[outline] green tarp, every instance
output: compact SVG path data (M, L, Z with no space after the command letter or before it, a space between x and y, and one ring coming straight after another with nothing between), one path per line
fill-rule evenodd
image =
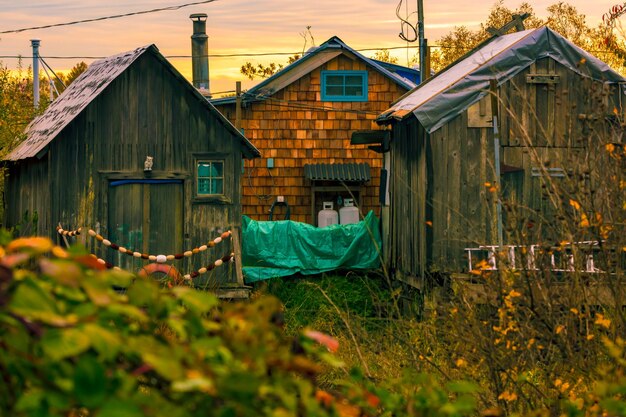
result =
M335 225L319 228L303 223L286 220L282 221L255 221L246 216L243 217L242 232L243 270L247 283L278 277L288 276L298 273L305 275L317 274L337 269L371 269L379 267L381 242L378 219L371 210L360 223L345 225Z

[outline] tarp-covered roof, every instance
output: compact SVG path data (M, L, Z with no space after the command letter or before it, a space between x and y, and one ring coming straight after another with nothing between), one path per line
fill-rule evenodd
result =
M499 86L542 58L549 57L578 74L611 83L625 82L626 79L610 68L606 64L547 27L543 27L496 37L404 96L378 117L377 121L382 124L394 119L400 120L413 114L430 134L486 95L489 87L490 80L496 79Z
M244 153L248 157L260 156L259 151L218 111L162 56L155 45L146 45L131 51L108 57L94 62L56 99L49 106L43 114L32 121L26 128L26 139L7 156L5 160L16 161L36 156L45 149L47 145L120 75L134 62L141 56L148 51L152 53L178 78L187 85L192 92L197 95L224 124L228 128L241 140L244 146Z
M244 100L263 100L307 74L339 55L345 51L357 57L382 74L408 90L414 88L417 84L412 80L419 76L419 71L413 69L385 63L366 57L347 45L339 38L334 36L319 46L306 52L302 57L271 76L262 82L251 88L244 95ZM235 103L236 97L231 96L212 100L215 105Z

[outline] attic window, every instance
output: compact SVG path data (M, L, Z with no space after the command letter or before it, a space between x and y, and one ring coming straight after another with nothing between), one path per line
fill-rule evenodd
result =
M199 196L224 195L224 161L197 161L197 195Z
M368 97L368 86L367 71L328 71L326 70L321 72L321 101L367 101Z

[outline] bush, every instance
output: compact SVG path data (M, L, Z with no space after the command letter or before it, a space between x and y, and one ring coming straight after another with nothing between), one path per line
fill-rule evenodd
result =
M382 384L375 384L356 368L349 373L333 353L338 349L338 341L320 332L304 329L287 336L283 330L283 309L276 298L265 296L248 303L221 303L214 295L187 287L161 288L156 282L119 271L104 270L96 259L77 248L67 250L54 246L48 239L34 237L15 240L0 246L0 407L2 414L18 417L67 416L129 417L140 416L336 416L410 415L463 416L474 412L473 385L460 382L443 387L431 376L411 372ZM342 370L343 378L335 380L331 390L321 390L318 385L319 374L326 369Z

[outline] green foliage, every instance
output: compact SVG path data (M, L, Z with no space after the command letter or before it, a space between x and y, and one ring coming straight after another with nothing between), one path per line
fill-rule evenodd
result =
M364 276L356 274L341 275L337 274L323 274L319 276L307 278L279 278L268 281L266 291L280 299L284 305L288 327L295 329L306 327L312 327L325 331L331 331L337 326L342 326L341 320L337 313L335 306L355 320L360 318L385 317L390 306L390 293L386 281L379 276Z
M337 341L323 333L305 330L288 337L283 330L282 307L274 297L261 297L249 303L222 304L211 294L186 287L162 288L156 282L119 271L101 270L102 265L80 248L62 249L53 245L48 239L33 237L6 242L0 249L0 407L4 415L36 417L43 416L206 416L351 416L395 415L468 416L475 411L474 386L466 383L442 385L432 377L411 372L386 384L375 384L356 368L350 374L332 353L338 349ZM317 382L324 369L343 369L343 378L334 381L332 392L320 389ZM126 287L124 294L112 289Z

